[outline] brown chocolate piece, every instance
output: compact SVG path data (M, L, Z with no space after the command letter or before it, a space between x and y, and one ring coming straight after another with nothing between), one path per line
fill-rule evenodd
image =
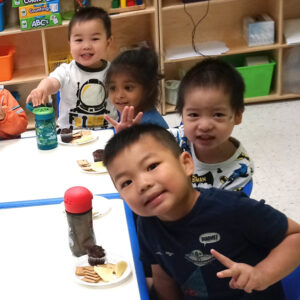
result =
M105 263L105 253L104 249L101 246L95 245L91 247L87 250L88 256L88 261L91 266L93 266L103 264Z
M70 143L72 140L73 139L72 130L71 128L63 128L61 131L60 135L61 137L62 142L66 143Z
M102 149L98 149L93 152L94 162L103 161L104 155L104 150Z

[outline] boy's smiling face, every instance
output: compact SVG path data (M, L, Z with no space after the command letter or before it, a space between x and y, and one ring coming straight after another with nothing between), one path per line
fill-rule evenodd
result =
M217 153L221 153L221 149L226 148L226 143L229 143L229 138L233 130L234 126L240 124L242 119L242 112L234 112L231 106L229 94L224 92L223 88L206 88L194 87L187 91L185 95L185 101L182 113L182 119L183 121L185 134L188 139L194 146L197 155L200 159L201 154L209 153L212 155Z
M78 22L73 25L70 36L70 50L73 57L75 61L84 66L92 68L98 68L102 66L101 59L106 59L108 47L110 46L112 38L107 39L107 36L104 24L101 20L93 19L94 20L84 21Z
M178 159L168 148L149 135L143 135L139 140L120 152L107 167L111 177L115 185L121 196L135 213L142 216L156 216L165 221L175 221L185 216L192 208L199 194L192 186L189 176L193 174L193 162L191 156L186 152L182 153Z

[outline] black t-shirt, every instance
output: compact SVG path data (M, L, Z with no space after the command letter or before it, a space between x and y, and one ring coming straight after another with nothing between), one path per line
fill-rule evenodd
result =
M229 278L220 279L216 276L217 272L227 268L216 260L209 252L213 248L234 261L255 265L267 256L271 249L275 247L284 239L287 229L287 219L285 215L266 204L264 200L256 201L239 192L231 192L212 188L210 189L199 189L201 194L190 213L179 221L173 222L163 222L155 217L138 217L138 232L141 250L140 256L142 261L147 264L159 264L179 285L186 299L272 299L284 299L280 282L261 292L255 292L248 294L241 290L234 290L229 287Z

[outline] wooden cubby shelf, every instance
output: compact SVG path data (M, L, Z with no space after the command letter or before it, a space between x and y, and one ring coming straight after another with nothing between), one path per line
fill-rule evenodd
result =
M186 11L193 17L195 24L203 17L208 9L208 13L198 25L195 36L195 44L211 41L223 41L229 50L220 56L244 54L266 53L275 59L276 65L273 77L270 94L266 96L249 98L245 99L245 103L252 103L285 100L300 99L300 94L284 92L283 83L283 63L284 53L297 45L287 45L284 38L284 22L289 19L300 18L300 0L212 0L189 3L184 5L182 0L146 0L144 9L122 12L111 15L112 25L112 30L114 41L107 59L112 60L124 49L129 48L142 42L146 42L154 46L159 55L161 71L165 76L161 84L161 104L160 109L163 115L174 111L175 107L166 103L165 94L165 81L173 79L180 80L179 71L185 71L204 58L200 55L183 57L174 59L166 57L167 50L180 46L191 46L191 36L193 28L192 22ZM64 21L61 26L29 31L21 31L17 25L9 26L0 33L0 45L14 45L16 49L14 60L14 71L12 80L0 83L5 85L9 89L14 89L19 91L21 95L21 104L25 109L25 101L30 90L36 86L40 80L49 75L48 59L51 55L62 52L69 52L67 33L69 21ZM275 22L275 44L253 47L249 47L244 39L242 21L245 16L254 16L263 13L270 15ZM102 7L109 12L112 1L105 0L91 0L91 5ZM62 11L73 9L73 0L60 1ZM30 128L34 126L31 121Z
M271 55L276 60L276 65L273 77L270 94L266 96L246 98L245 103L252 103L295 99L300 98L300 94L284 93L282 85L282 78L283 50L295 46L293 45L286 45L283 32L284 24L284 20L294 18L300 18L300 2L296 0L217 0L203 1L183 4L181 0L158 0L160 37L160 47L161 69L165 76L162 86L162 110L163 114L175 111L175 106L166 103L165 98L166 97L164 85L166 80L180 80L179 70L185 71L204 58L201 55L177 58L168 58L166 55L170 49L180 46L191 45L193 25L188 13L196 24L209 10L207 14L199 24L197 28L194 40L196 44L211 41L220 41L224 42L229 50L220 56L259 53ZM264 13L270 15L275 22L275 40L274 44L253 47L249 47L243 36L243 18L246 16L255 16Z

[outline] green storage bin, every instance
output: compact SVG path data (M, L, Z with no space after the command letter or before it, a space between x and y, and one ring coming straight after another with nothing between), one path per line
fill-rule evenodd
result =
M246 98L264 96L269 95L273 76L274 70L276 63L273 59L269 58L269 63L251 66L245 66L245 61L246 55L237 55L235 56L224 57L224 60L228 62L234 66L239 72L243 78L245 85L245 90L244 97Z

